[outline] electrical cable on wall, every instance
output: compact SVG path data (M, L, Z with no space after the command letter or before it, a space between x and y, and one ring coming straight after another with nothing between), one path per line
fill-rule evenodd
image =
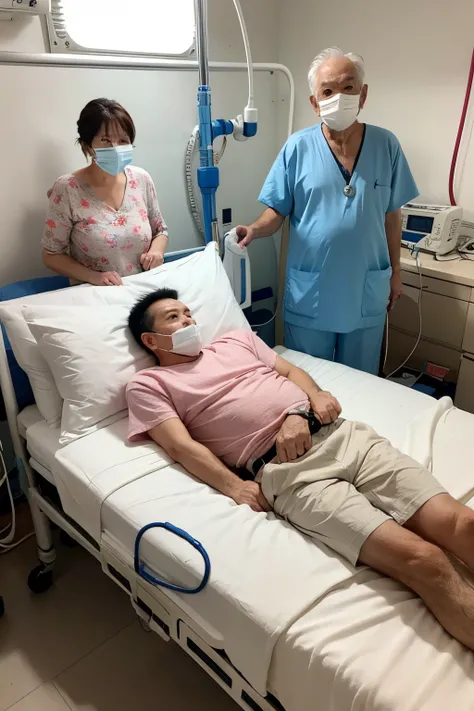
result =
M14 549L34 535L34 532L29 533L18 541L14 542L16 531L16 514L13 496L3 455L3 450L0 442L0 460L1 470L0 489L4 484L6 487L11 508L11 523L4 528L0 532L2 534L9 529L9 533L7 535L0 539L0 555L4 554Z
M278 305L279 307L278 299L277 301L274 312L271 317L266 321L262 323L258 324L251 324L252 328L261 328L273 322L276 317L278 310Z
M245 51L248 70L248 78L249 88L248 101L246 109L254 109L254 86L253 65L250 44L246 25L240 2L239 0L233 0L240 26ZM253 119L245 117L245 120L248 121Z
M382 374L385 370L386 365L387 361L389 344L389 318L388 311L386 316L385 331L385 348L383 364L382 369Z
M421 266L419 261L418 250L414 250L414 254L419 278L419 293L417 302L418 310L419 324L418 335L414 346L406 359L389 374L385 379L390 379L395 373L406 365L417 349L421 340L423 323L422 314L423 281L422 278ZM387 331L386 352L385 359L387 358L388 346L388 318L387 321Z
M474 261L474 256L471 256L458 250L458 257L462 260L470 261Z
M469 106L471 92L474 79L474 48L472 54L470 67L466 89L463 107L455 143L449 175L449 196L451 205L456 206L456 201L454 191L454 186L456 169L459 151Z

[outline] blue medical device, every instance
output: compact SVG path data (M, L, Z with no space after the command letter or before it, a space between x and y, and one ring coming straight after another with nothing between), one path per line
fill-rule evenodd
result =
M211 568L210 560L207 552L200 542L193 538L190 534L168 522L152 522L143 527L138 533L135 541L134 554L134 568L136 573L145 580L151 584L168 589L172 591L188 594L196 594L202 591L207 584L209 579ZM186 588L169 582L156 577L147 571L144 565L140 561L140 543L143 536L147 531L154 528L162 528L183 539L196 549L202 556L204 563L204 573L200 584L194 588Z
M197 93L199 128L200 164L197 172L198 176L198 183L202 198L204 229L206 243L213 240L219 243L216 203L216 192L219 185L219 169L214 164L214 157L213 144L216 138L233 134L239 140L244 140L257 134L257 110L252 106L253 98L249 91L249 103L244 112L244 118L240 117L236 120L217 119L213 121L211 110L211 89L209 83L207 19L207 0L195 0L196 32L196 49L199 71L199 85ZM251 73L250 56L248 42L246 47L249 66L249 73Z

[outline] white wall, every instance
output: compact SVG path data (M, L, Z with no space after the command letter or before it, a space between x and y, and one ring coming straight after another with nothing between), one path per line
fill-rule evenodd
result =
M297 89L296 128L300 129L313 123L315 119L308 101L307 70L314 55L323 48L333 45L362 54L366 61L369 98L362 116L365 121L386 127L397 135L407 155L422 195L434 201L448 203L448 175L451 156L462 106L470 59L474 41L474 0L397 0L390 2L378 0L362 0L358 2L343 0L281 0L279 19L279 60L290 67L295 76ZM464 171L460 163L457 192L458 202L474 216L474 140L466 140L463 147ZM474 117L472 109L465 136L469 137Z
M196 97L197 75L193 73L0 66L1 107L0 114L0 134L4 137L2 157L3 177L0 195L0 284L48 273L41 263L40 242L46 204L46 192L58 176L83 165L82 153L75 145L77 117L84 104L93 97L105 95L117 99L129 109L137 125L137 146L135 163L147 169L155 180L162 209L170 228L170 248L179 249L200 244L186 207L183 165L185 146L196 120ZM239 144L231 139L221 165L221 187L218 193L218 209L233 207L234 224L254 220L260 209L255 199L278 147L276 112L277 79L268 72L255 77L260 117L259 135L247 143ZM209 4L210 58L217 61L242 61L244 56L239 27L231 0L211 0ZM275 38L277 27L276 0L246 0L243 5L256 61L277 61ZM214 73L212 77L214 117L233 117L242 111L247 99L247 79L244 73ZM0 51L41 52L46 49L39 19L22 17L11 23L0 22ZM276 286L275 256L272 243L266 240L252 249L253 287Z

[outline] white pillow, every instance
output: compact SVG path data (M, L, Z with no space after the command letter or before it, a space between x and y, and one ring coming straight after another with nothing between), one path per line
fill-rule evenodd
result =
M205 344L231 330L250 327L234 297L230 284L214 245L209 245L204 251L187 259L175 262L148 273L128 278L126 286L127 299L130 296L130 306L40 306L24 307L23 316L51 370L60 395L64 400L61 425L61 445L108 425L126 415L125 388L134 373L155 364L153 358L134 342L128 330L127 321L131 306L142 296L161 287L176 288L179 297L190 309L200 329Z
M118 306L99 307L71 306L62 308L57 306L24 307L24 315L43 355L50 367L60 394L63 400L60 443L65 444L79 437L106 426L126 416L125 387L137 371L155 365L154 357L136 344L128 329L127 322L129 309Z
M18 363L28 376L34 395L36 403L43 417L51 427L58 427L61 419L62 399L55 384L50 368L43 357L29 328L23 317L22 309L24 305L43 305L67 303L73 303L79 292L78 304L91 298L91 293L81 288L72 288L34 295L0 303L0 319L4 325L15 357Z
M36 403L43 417L50 426L60 426L63 402L49 366L42 354L30 329L23 316L23 306L37 306L45 305L66 307L73 304L86 306L121 305L130 309L139 297L164 285L177 287L182 297L194 302L198 313L200 301L199 294L207 288L216 290L216 303L218 307L215 324L209 327L207 318L203 319L203 337L211 341L215 334L231 329L232 324L247 323L235 301L214 244L210 244L204 251L166 264L154 270L122 279L125 286L115 287L94 287L90 285L81 285L62 290L35 295L0 303L0 318L4 324L16 359L28 376L34 393ZM229 329L225 326L229 318Z
M89 285L80 285L74 287L32 295L0 303L0 319L4 325L15 357L18 363L28 376L38 408L43 417L51 427L59 427L61 419L63 402L48 364L45 360L30 329L23 316L23 306L47 305L52 306L82 305L99 306L109 303L129 305L133 302L133 295L121 287L93 287Z

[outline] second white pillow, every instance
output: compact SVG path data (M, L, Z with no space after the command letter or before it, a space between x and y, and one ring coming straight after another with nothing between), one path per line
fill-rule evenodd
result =
M24 316L52 373L63 401L60 444L65 444L108 425L127 415L125 392L126 385L137 371L157 364L154 358L135 343L126 324L130 309L118 306L91 307L73 306L64 307L54 306L24 307Z

